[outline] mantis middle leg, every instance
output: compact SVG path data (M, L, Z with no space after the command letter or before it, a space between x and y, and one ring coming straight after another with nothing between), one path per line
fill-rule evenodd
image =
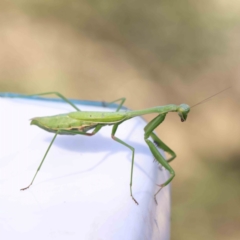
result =
M108 103L103 102L103 106L105 106L105 107L112 104L113 103L120 101L120 103L117 109L116 110L117 113L119 111L126 100L126 98L121 98L119 99L118 99Z
M130 195L136 204L138 205L138 204L137 200L133 197L132 190L132 182L133 174L134 160L134 156L135 150L134 148L123 141L115 136L115 134L120 123L121 124L122 122L119 123L114 125L112 129L112 139L129 148L132 152L132 160L131 167L130 184Z
M46 93L41 93L29 95L26 96L38 96L49 95L53 94L57 96L69 104L78 111L82 111L80 109L65 97L61 94L58 92L44 92ZM116 112L119 111L122 106L126 100L126 98L122 98L118 99L106 104L104 101L103 104L105 106L107 106L115 102L120 101L120 103L116 111Z

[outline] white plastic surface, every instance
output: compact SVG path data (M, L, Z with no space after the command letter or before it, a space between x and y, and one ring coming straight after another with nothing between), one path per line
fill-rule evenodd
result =
M168 178L168 172L164 169L160 171L143 138L144 134L143 129L146 124L143 119L138 117L125 122L119 126L116 136L135 148L135 159L133 181L133 194L139 203L138 207L131 198L129 189L131 162L131 150L111 139L111 126L104 127L95 136L89 137L79 135L71 136L58 135L44 163L33 184L28 190L20 191L20 189L29 185L51 140L54 135L34 126L29 125L31 117L55 115L75 110L67 104L33 100L0 98L0 238L6 240L14 239L35 240L65 239L72 240L168 240L170 228L170 187L165 187L158 195L158 205L155 204L153 196L157 189L156 183L160 184ZM98 111L114 111L106 108L83 106L78 105L81 110Z

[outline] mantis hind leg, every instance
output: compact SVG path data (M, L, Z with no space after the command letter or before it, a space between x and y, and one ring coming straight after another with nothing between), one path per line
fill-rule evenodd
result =
M170 166L168 162L172 161L176 156L174 152L165 144L153 133L154 129L164 121L166 114L160 114L150 122L148 123L144 129L145 132L144 139L153 155L157 161L169 171L170 175L171 175L169 179L162 184L157 186L160 186L160 189L155 193L154 198L156 203L157 203L156 196L160 191L160 190L171 182L175 176L175 173L171 166ZM152 142L147 138L151 137L158 147L171 154L173 156L167 161L165 160L163 156L162 156L153 142Z
M57 96L62 99L69 104L75 109L78 111L82 111L80 109L65 97L61 94L58 92L44 92L46 93L41 93L29 95L26 96L38 96L49 95L53 94ZM120 101L120 103L116 111L117 112L118 112L126 100L126 98L121 98L116 100L115 100L109 103L107 103L103 102L103 106L107 106L115 102Z
M126 98L121 98L119 99L118 99L108 103L103 102L103 106L106 107L112 104L113 103L120 101L120 103L117 109L116 110L117 113L119 111L126 100Z
M46 92L44 93L35 94L31 95L26 95L29 96L37 96L48 95L53 94L57 96L62 99L69 104L75 109L78 111L82 111L77 107L70 101L68 99L58 92Z
M64 131L57 131L45 153L43 158L31 182L27 187L20 189L21 190L25 190L29 188L33 183L36 177L38 172L39 172L44 161L52 145L56 138L59 133L63 132ZM84 132L76 132L76 134L79 134L87 136L92 136L96 134L102 127L103 126L99 125L97 126L96 126L94 130L90 133ZM66 133L68 132L66 131L64 132Z
M56 132L56 133L51 142L46 152L45 153L43 158L38 168L37 169L37 170L30 184L28 184L30 185L26 187L19 190L25 190L29 188L33 183L35 179L37 174L41 168L42 165L51 147L57 136L59 132Z
M131 168L130 185L130 194L134 202L138 205L138 204L137 200L133 197L132 190L132 182L133 174L134 160L134 156L135 150L134 148L123 141L115 136L115 134L117 130L118 126L120 123L116 124L115 124L112 129L112 139L129 148L132 152L132 159Z

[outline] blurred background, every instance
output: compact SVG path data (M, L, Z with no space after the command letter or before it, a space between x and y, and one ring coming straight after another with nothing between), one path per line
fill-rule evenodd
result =
M18 0L10 1L0 0L0 91L30 94L48 91L58 91L70 98L103 101L109 101L122 97L128 98L125 105L131 109L140 109L160 105L185 103L192 105L230 86L233 87L205 103L192 109L186 122L182 124L176 114L168 114L166 120L157 130L158 135L177 153L177 159L171 164L177 173L172 185L172 218L171 235L173 240L203 239L234 240L240 238L240 153L239 149L240 137L240 96L240 68L240 2L236 0L181 1L165 0L124 0L120 1L104 0L65 0L32 1ZM144 118L149 122L155 115L149 115Z

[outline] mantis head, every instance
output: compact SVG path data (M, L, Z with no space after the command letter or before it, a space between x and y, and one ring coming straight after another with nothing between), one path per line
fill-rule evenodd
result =
M181 104L180 106L179 104L178 110L177 108L178 114L180 117L182 122L186 121L189 111L190 113L190 109L189 105L185 104Z
M182 104L178 106L177 110L178 114L180 117L182 122L186 121L188 113L189 113L190 109L189 105L185 104ZM191 106L191 108L192 108L205 102L206 102L213 97L233 87L231 87L231 86L227 88L207 98L201 101L196 104Z

